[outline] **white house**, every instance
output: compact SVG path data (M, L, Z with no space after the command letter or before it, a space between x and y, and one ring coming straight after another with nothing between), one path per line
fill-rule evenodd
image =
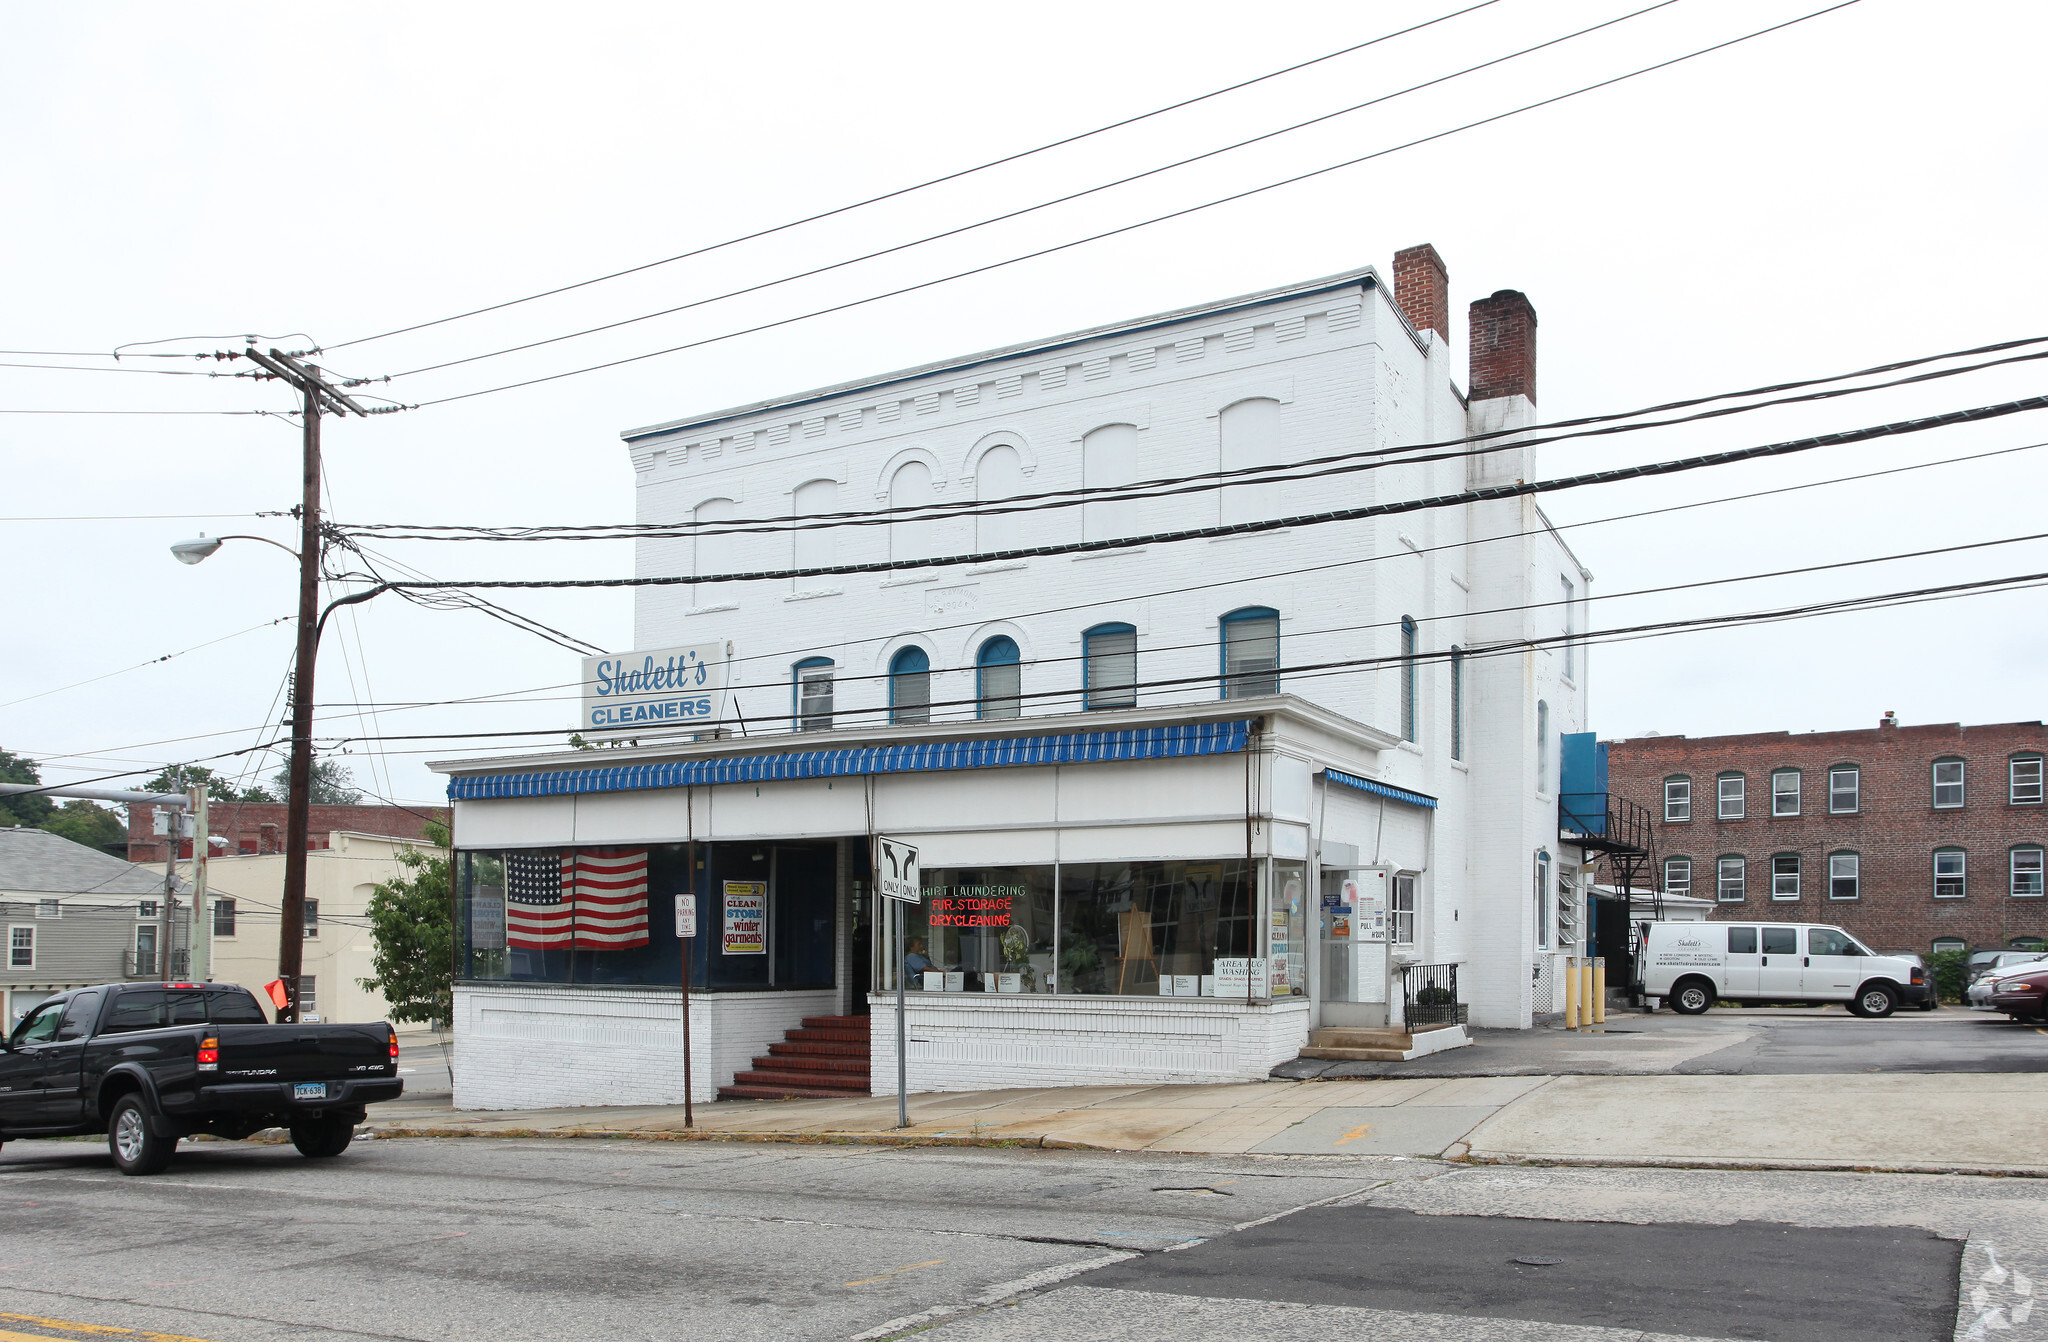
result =
M642 523L672 528L639 544L638 575L673 579L874 565L875 571L675 583L638 589L636 646L709 650L731 687L719 718L640 732L605 750L449 762L466 952L456 998L457 1102L466 1107L679 1101L680 968L671 895L694 891L702 922L691 962L696 1095L894 1087L895 975L910 967L908 1078L913 1089L1254 1078L1295 1055L1314 1025L1396 1023L1454 991L1476 1025L1519 1027L1563 1004L1558 962L1578 939L1588 855L1559 844L1560 736L1586 730L1586 652L1570 643L1590 579L1529 498L1468 502L1332 523L1308 516L1534 478L1534 453L1511 433L1535 423L1535 312L1510 290L1471 305L1471 392L1452 383L1446 271L1431 247L1397 256L1395 293L1369 268L626 432ZM870 836L879 832L919 847L924 895L899 946L872 895ZM1298 522L1230 535L1049 554L1014 552L1282 518ZM1294 478L1118 490L1120 486L1291 464ZM840 516L835 524L727 534L711 523ZM588 933L571 909L596 897L624 929Z

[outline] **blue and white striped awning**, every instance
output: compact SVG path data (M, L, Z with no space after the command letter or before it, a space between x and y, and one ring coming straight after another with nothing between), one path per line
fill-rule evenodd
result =
M1353 775L1331 768L1326 768L1323 773L1328 780L1379 797L1423 808L1434 809L1439 805L1437 798Z
M1234 753L1245 749L1249 733L1248 719L1030 737L967 740L709 758L623 766L454 777L447 793L455 801L537 797L912 772L1163 759Z

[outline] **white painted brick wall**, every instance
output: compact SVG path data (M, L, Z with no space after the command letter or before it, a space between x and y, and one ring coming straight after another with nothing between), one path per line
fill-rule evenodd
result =
M484 1110L581 1106L679 1104L684 1100L680 990L458 985L455 991L455 1107ZM699 1102L713 1101L717 1090L806 1016L835 1014L839 994L831 991L691 994L692 1095Z
M1268 1005L1194 998L1160 999L1156 1006L1145 999L912 993L906 995L907 1085L912 1092L934 1092L1043 1086L1197 1083L1263 1080L1275 1065L1295 1058L1307 1040L1311 1005L1305 1001L1278 1001ZM895 996L877 993L871 997L872 1093L894 1094L896 1081Z

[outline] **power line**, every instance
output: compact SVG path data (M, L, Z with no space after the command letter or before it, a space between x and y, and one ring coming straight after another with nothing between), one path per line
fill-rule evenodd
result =
M17 415L101 415L124 416L260 416L280 413L260 410L139 410L117 409L0 409L0 414Z
M30 369L49 371L85 371L99 373L120 373L152 375L247 378L253 375L245 372L226 373L210 370L197 370L111 367L80 365L60 365L28 363L0 362L0 368Z
M1223 469L1118 485L1042 491L989 500L962 500L795 517L531 527L510 529L442 524L349 524L346 533L374 533L387 540L498 541L665 539L776 533L1037 512L1107 501L1138 501L1214 490L1233 485L1279 484L1547 446L1574 439L1651 430L1928 382L2004 366L2048 359L2047 350L1858 386L1832 388L1643 423L1614 423L1660 412L1665 407L1584 417L1554 426L1489 431L1445 440L1333 454L1296 462ZM1759 395L1754 391L1722 393L1678 403L1692 405ZM1870 375L1867 371L1787 385L1803 388ZM1970 355L1966 352L1904 361L1893 369ZM1553 427L1571 430L1503 443L1495 441ZM2044 342L2040 337L2000 344L1999 349ZM1572 428L1592 423L1607 427Z
M263 518L282 514L260 512L256 513L208 514L112 515L26 516L0 516L0 523L86 522L149 520L238 520L246 518Z
M992 226L1163 174L1355 113L1608 28L1674 4L1679 0L1657 0L1645 8L1413 85L1270 131L1135 173L965 224L798 272L656 311L522 344L389 374L392 379L439 371L609 331L793 283Z
M41 698L78 688L163 662L282 623L292 618L288 616L264 622L232 634L222 636L180 651L149 659L140 663L67 685L39 692L0 704L0 710Z
M1275 190L1545 107L1753 40L1854 5L1861 0L1841 0L1825 8L1636 70L1400 144L1137 222L896 289L654 351L623 357L566 371L419 402L420 407L445 404L599 371L708 345L844 311L1046 256Z
M457 314L343 342L326 348L338 349L433 327L576 290L710 253L841 215L1070 145L1320 64L1430 27L1492 5L1499 0L1484 0L1429 20L1260 75L1031 148L895 190L697 248L662 259Z
M2034 397L1759 446L1534 481L1521 481L1420 498L1303 514L1138 535L963 554L697 576L661 576L599 579L477 580L429 584L387 584L390 589L435 587L450 590L499 589L606 589L775 580L960 566L1052 555L1100 552L1351 521L1543 494L1622 481L1663 476L1999 418L2048 408L2048 395ZM343 600L357 602L375 597L381 589L371 588Z

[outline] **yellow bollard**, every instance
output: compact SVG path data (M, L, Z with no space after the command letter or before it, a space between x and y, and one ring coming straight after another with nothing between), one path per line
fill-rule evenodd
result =
M1581 1029L1590 1032L1592 1028L1595 1008L1593 993L1593 960L1590 956L1580 959L1581 1004Z
M1593 961L1593 974L1594 994L1593 998L1594 1022L1604 1026L1605 1014L1606 979L1604 957L1596 957Z
M1578 1025L1580 1002L1580 988L1576 957L1567 957L1565 973L1566 1000L1565 1009L1565 1025L1567 1029L1576 1029Z

